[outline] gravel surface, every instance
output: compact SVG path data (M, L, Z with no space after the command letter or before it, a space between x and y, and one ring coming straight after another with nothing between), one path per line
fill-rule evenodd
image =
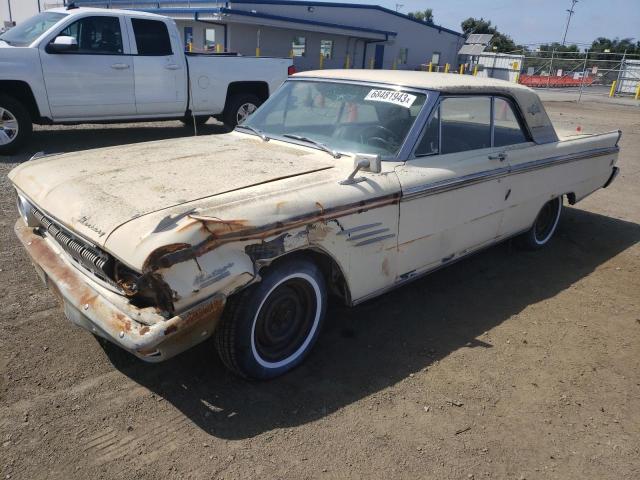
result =
M611 187L566 210L551 247L537 253L517 251L507 242L354 309L332 306L318 345L304 365L285 377L266 383L246 382L226 372L209 342L163 364L149 365L103 343L66 321L52 294L42 286L11 230L16 217L15 198L5 174L36 151L66 151L188 135L178 122L121 125L38 128L27 155L0 158L0 441L0 478L25 479L315 478L640 479L640 116L637 108L603 104L554 102L547 106L559 128L589 132L622 129L621 175ZM221 126L207 125L204 134L221 133Z

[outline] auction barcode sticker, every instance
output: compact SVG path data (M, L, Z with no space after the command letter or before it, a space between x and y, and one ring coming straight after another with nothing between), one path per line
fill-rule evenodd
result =
M414 95L402 92L396 91L372 89L367 95L364 100L384 102L395 104L407 108L411 107L417 97Z

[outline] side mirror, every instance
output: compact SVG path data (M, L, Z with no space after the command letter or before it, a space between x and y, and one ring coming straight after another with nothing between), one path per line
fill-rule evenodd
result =
M355 175L361 170L373 173L380 173L382 169L381 166L381 159L380 155L364 154L356 154L354 157L354 170L347 178L339 183L342 185L348 185L358 183L364 181L364 177L355 178Z
M62 53L74 51L78 51L78 45L77 41L74 37L66 36L57 36L52 42L47 45L46 51L49 53Z
M356 154L354 160L354 169L359 165L361 170L366 171L373 173L380 173L382 169L381 166L381 159L380 155L364 154Z

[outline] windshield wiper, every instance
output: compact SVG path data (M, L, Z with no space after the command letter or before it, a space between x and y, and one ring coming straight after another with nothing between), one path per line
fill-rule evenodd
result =
M266 142L270 140L270 138L266 136L266 134L262 131L254 127L247 125L238 125L234 128L238 129L240 128L249 130L259 136L262 140Z
M307 137L291 134L284 134L281 136L288 138L313 144L315 146L328 153L337 159L344 155L322 143Z

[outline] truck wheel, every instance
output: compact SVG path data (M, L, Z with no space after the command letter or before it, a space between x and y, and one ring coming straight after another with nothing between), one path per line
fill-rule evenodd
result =
M256 95L248 94L240 94L231 96L224 113L223 118L225 125L232 129L237 125L245 120L249 116L260 106L262 102Z
M300 257L277 265L264 274L261 282L230 298L215 336L216 347L223 362L230 370L244 377L265 380L281 375L299 365L312 348L319 334L326 311L327 295L325 280L319 268L311 261Z
M547 202L542 208L538 214L532 228L517 238L517 244L521 247L528 250L537 250L542 248L548 244L556 230L561 214L563 201L563 197L559 196Z
M201 116L196 116L195 120L196 126L197 127L201 127L206 124L207 121L209 120L210 116L203 115ZM180 120L186 128L193 128L193 117L189 116L188 116Z
M16 152L21 145L29 138L32 132L32 124L30 115L27 109L17 100L10 96L4 95L0 95L0 154L4 155Z

